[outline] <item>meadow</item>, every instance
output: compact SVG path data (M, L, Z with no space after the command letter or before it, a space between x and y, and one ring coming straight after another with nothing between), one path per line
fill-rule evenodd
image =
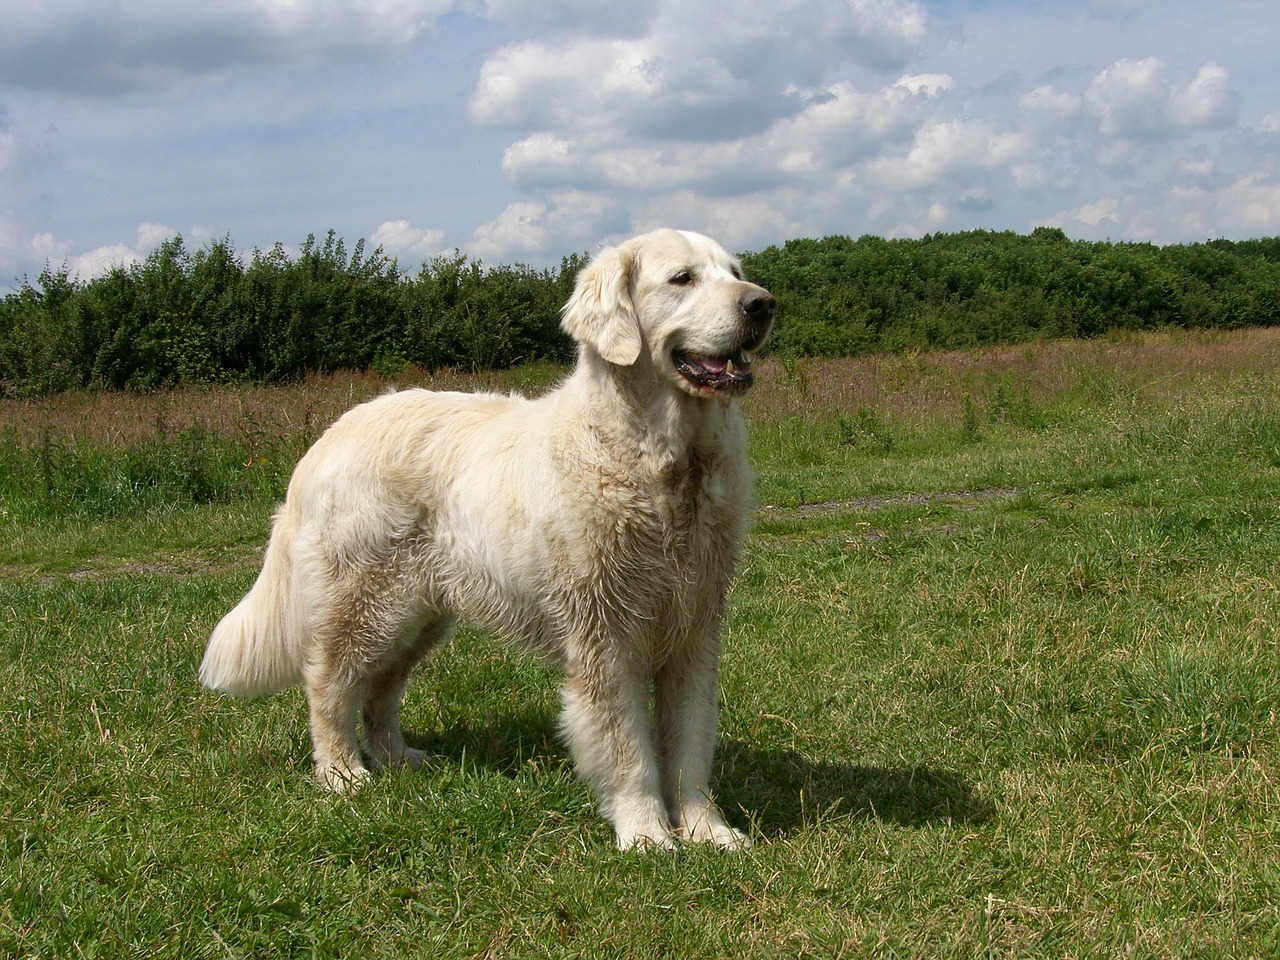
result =
M210 629L253 582L271 514L297 456L341 410L388 387L383 376L332 373L282 387L188 387L156 393L83 392L0 404L0 955L19 957L1211 957L1273 957L1280 948L1280 330L1158 333L965 351L765 362L746 402L759 504L726 624L717 799L756 845L740 855L686 846L671 854L618 853L555 735L555 674L485 635L465 628L411 686L403 712L408 739L439 757L424 771L386 773L353 797L325 796L312 785L302 693L241 702L202 692L194 674ZM494 374L400 372L400 384L540 390L561 373L549 364Z

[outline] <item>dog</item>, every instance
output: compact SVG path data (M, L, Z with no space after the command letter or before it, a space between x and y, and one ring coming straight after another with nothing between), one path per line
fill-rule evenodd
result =
M766 289L745 280L739 262L710 238L684 231L658 230L601 250L579 273L561 323L578 344L577 365L560 385L542 398L404 390L358 405L335 422L299 461L274 521L260 575L248 594L214 629L198 674L205 687L233 695L257 695L302 682L306 690L316 778L337 792L361 785L377 767L421 765L424 754L405 745L399 718L400 702L413 666L448 637L458 616L533 648L563 668L561 728L578 773L588 782L621 847L672 847L684 839L743 849L750 839L726 823L712 801L709 783L716 738L720 629L750 502L752 477L737 400L753 385L751 358L774 326L775 299ZM357 739L356 716L362 716L367 768Z

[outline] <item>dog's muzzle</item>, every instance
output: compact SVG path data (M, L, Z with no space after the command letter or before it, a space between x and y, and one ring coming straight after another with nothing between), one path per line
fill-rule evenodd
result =
M724 356L715 356L698 354L676 349L672 357L676 369L683 378L705 395L730 395L744 393L753 385L754 380L749 353L762 345L772 328L776 301L768 291L755 285L746 284L738 299L738 311L743 337L738 349Z

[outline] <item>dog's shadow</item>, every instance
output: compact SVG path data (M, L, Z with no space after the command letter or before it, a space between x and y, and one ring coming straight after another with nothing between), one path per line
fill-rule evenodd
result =
M741 809L763 836L781 836L837 819L868 819L910 827L955 823L980 823L993 817L996 808L958 774L925 765L889 767L813 759L793 749L767 749L739 740L722 741L717 754L716 786L718 802L731 820L733 811Z
M714 772L717 800L730 821L768 836L785 836L821 823L842 819L867 819L911 827L953 823L980 823L993 817L996 808L958 774L923 765L888 767L812 759L795 750L762 748L741 740L721 740ZM554 719L549 713L518 718L491 717L474 726L462 721L443 731L422 736L407 735L411 744L427 751L439 763L457 762L508 775L529 767L556 767L570 763L558 738Z

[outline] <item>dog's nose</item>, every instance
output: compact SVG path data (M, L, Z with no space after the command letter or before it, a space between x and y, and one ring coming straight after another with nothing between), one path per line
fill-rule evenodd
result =
M750 319L763 316L771 316L776 306L776 300L768 291L758 287L752 287L742 293L739 300L739 306L743 315Z
M740 314L744 319L753 339L762 340L772 325L776 303L774 296L761 287L750 286L740 295L739 302Z

